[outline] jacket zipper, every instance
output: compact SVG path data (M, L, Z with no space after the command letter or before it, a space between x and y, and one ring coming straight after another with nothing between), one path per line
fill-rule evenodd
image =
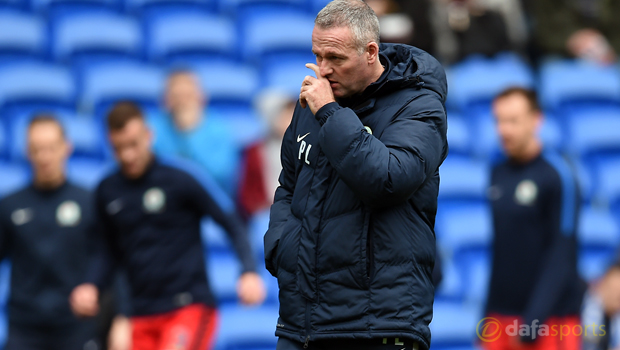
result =
M365 219L364 226L366 231L365 233L367 237L366 248L366 273L367 283L369 287L370 285L371 275L371 271L373 267L373 263L372 261L374 257L373 251L373 247L372 236L370 230L370 214L364 207L364 221Z

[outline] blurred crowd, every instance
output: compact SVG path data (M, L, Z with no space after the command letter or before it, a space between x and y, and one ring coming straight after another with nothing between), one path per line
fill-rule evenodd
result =
M382 26L382 36L384 40L408 43L428 51L446 63L453 63L473 54L489 56L508 50L520 53L535 62L547 56L564 56L581 58L603 63L610 63L616 60L616 54L620 49L620 23L613 14L620 12L620 5L617 1L605 0L429 0L410 1L390 0L369 0L368 2L380 17Z

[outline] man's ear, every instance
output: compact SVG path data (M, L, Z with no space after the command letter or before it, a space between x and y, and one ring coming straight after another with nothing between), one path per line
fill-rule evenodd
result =
M373 42L369 42L366 47L366 51L368 55L368 64L371 65L375 63L378 58L379 51L379 47L377 43Z

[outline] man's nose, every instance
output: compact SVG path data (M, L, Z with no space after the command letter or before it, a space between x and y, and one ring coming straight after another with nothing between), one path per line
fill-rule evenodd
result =
M319 72L323 78L324 77L325 77L331 74L332 74L333 70L329 64L323 60L319 65Z

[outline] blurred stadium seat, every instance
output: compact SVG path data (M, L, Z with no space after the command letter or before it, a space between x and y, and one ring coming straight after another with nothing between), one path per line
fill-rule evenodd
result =
M218 3L218 7L221 12L231 15L236 15L238 22L243 22L246 16L251 13L276 11L281 10L299 10L304 9L307 0L216 0Z
M585 61L571 60L554 60L541 64L539 79L540 83L539 88L540 101L546 108L554 110L570 111L571 107L582 105L591 108L596 108L610 104L615 105L620 105L620 75L616 66L605 66Z
M448 111L448 129L447 133L450 155L468 156L472 154L472 142L470 125L461 115L456 112Z
M27 184L30 179L30 172L28 168L24 165L4 162L0 162L0 198L1 198L19 189Z
M617 248L620 242L620 229L612 214L606 208L594 208L589 206L582 208L579 224L578 235L580 245L586 249L595 248L609 248L613 249Z
M10 11L0 11L0 64L13 60L29 57L38 57L43 55L45 50L46 40L45 24L39 17L25 13Z
M262 67L262 79L265 83L265 87L272 89L279 90L292 96L298 96L299 94L301 83L306 76L311 76L316 77L315 73L304 65L308 63L316 63L316 58L309 52L305 54L293 54L285 55L279 59L267 59L263 61Z
M139 57L142 44L142 34L139 24L134 18L113 13L101 12L90 12L61 17L52 24L52 46L53 57L57 60L68 62L75 58L92 59L98 56L109 57L121 56L126 57Z
M492 238L492 225L490 209L486 202L480 203L477 202L469 203L456 202L452 203L443 202L438 213L436 225L437 239L441 247L449 251L454 252L460 250L486 248L490 245Z
M274 334L278 316L278 310L277 306L271 306L267 305L259 307L242 307L235 305L223 305L220 309L220 325L214 350L223 350L262 349L266 348L275 349L277 339Z
M490 59L479 56L473 56L454 66L449 70L448 83L450 90L447 103L467 115L471 113L479 113L479 110L488 111L490 100L504 89L512 86L533 87L534 83L534 77L531 68L515 55L506 53Z
M148 35L148 46L147 51L150 59L173 61L198 56L226 56L231 57L235 56L237 41L235 24L225 17L206 13L174 11L168 15L160 14L152 17L147 21Z
M440 178L441 184L439 192L439 200L468 200L483 201L486 197L486 190L489 184L489 178L490 170L488 164L484 162L451 155L445 161L440 168Z
M92 67L86 70L83 77L82 86L81 106L84 110L93 111L98 118L102 117L110 103L119 100L133 100L144 105L157 106L163 92L165 76L161 68L152 65L128 62L121 63L110 63Z
M238 278L241 274L241 266L237 258L232 251L223 251L221 252L210 252L207 257L208 259L207 268L208 266L207 274L213 292L219 303L237 303L237 294L236 290Z
M94 11L111 12L120 11L122 0L30 0L32 9L37 12L45 14L49 18L55 18L63 15Z
M207 92L209 99L212 104L225 103L240 103L250 107L254 94L258 91L259 85L259 74L253 67L230 60L215 60L189 65L189 68L193 70L199 78L203 89Z
M483 307L486 300L489 284L491 272L491 254L490 249L463 249L456 252L453 257L455 265L461 279L461 294L465 302Z
M618 260L617 251L611 248L582 248L579 253L578 268L581 277L588 281L593 281L603 276L603 275L607 269L613 262Z
M0 67L0 109L5 108L10 105L19 105L64 106L70 106L74 103L76 94L76 88L75 83L70 71L64 67L46 63L30 62L21 62Z
M583 159L610 153L608 152L620 153L620 109L616 110L594 111L575 113L567 120L567 126L570 142L568 145L568 150L573 156Z
M597 194L597 198L607 204L611 204L612 206L616 206L620 205L620 154L618 154L614 157L604 158L599 161L597 165L597 182L596 180L597 188L596 192Z
M432 340L433 348L441 348L461 346L471 346L476 338L476 326L482 317L482 312L478 307L470 305L463 305L459 303L436 301L434 305L434 316L430 326L433 338Z
M114 164L106 161L79 157L75 157L70 159L67 165L67 176L70 181L89 190L94 190L102 179L114 169Z
M217 0L125 0L125 6L127 10L134 13L138 13L145 17L155 16L161 14L169 14L179 11L183 12L192 11L196 11L200 12L207 11L211 12L215 11Z
M311 37L314 24L314 17L303 12L283 14L278 12L259 13L247 17L242 26L242 44L243 56L246 60L254 62L260 62L266 56L271 56L282 53L297 52L310 54L312 48Z

